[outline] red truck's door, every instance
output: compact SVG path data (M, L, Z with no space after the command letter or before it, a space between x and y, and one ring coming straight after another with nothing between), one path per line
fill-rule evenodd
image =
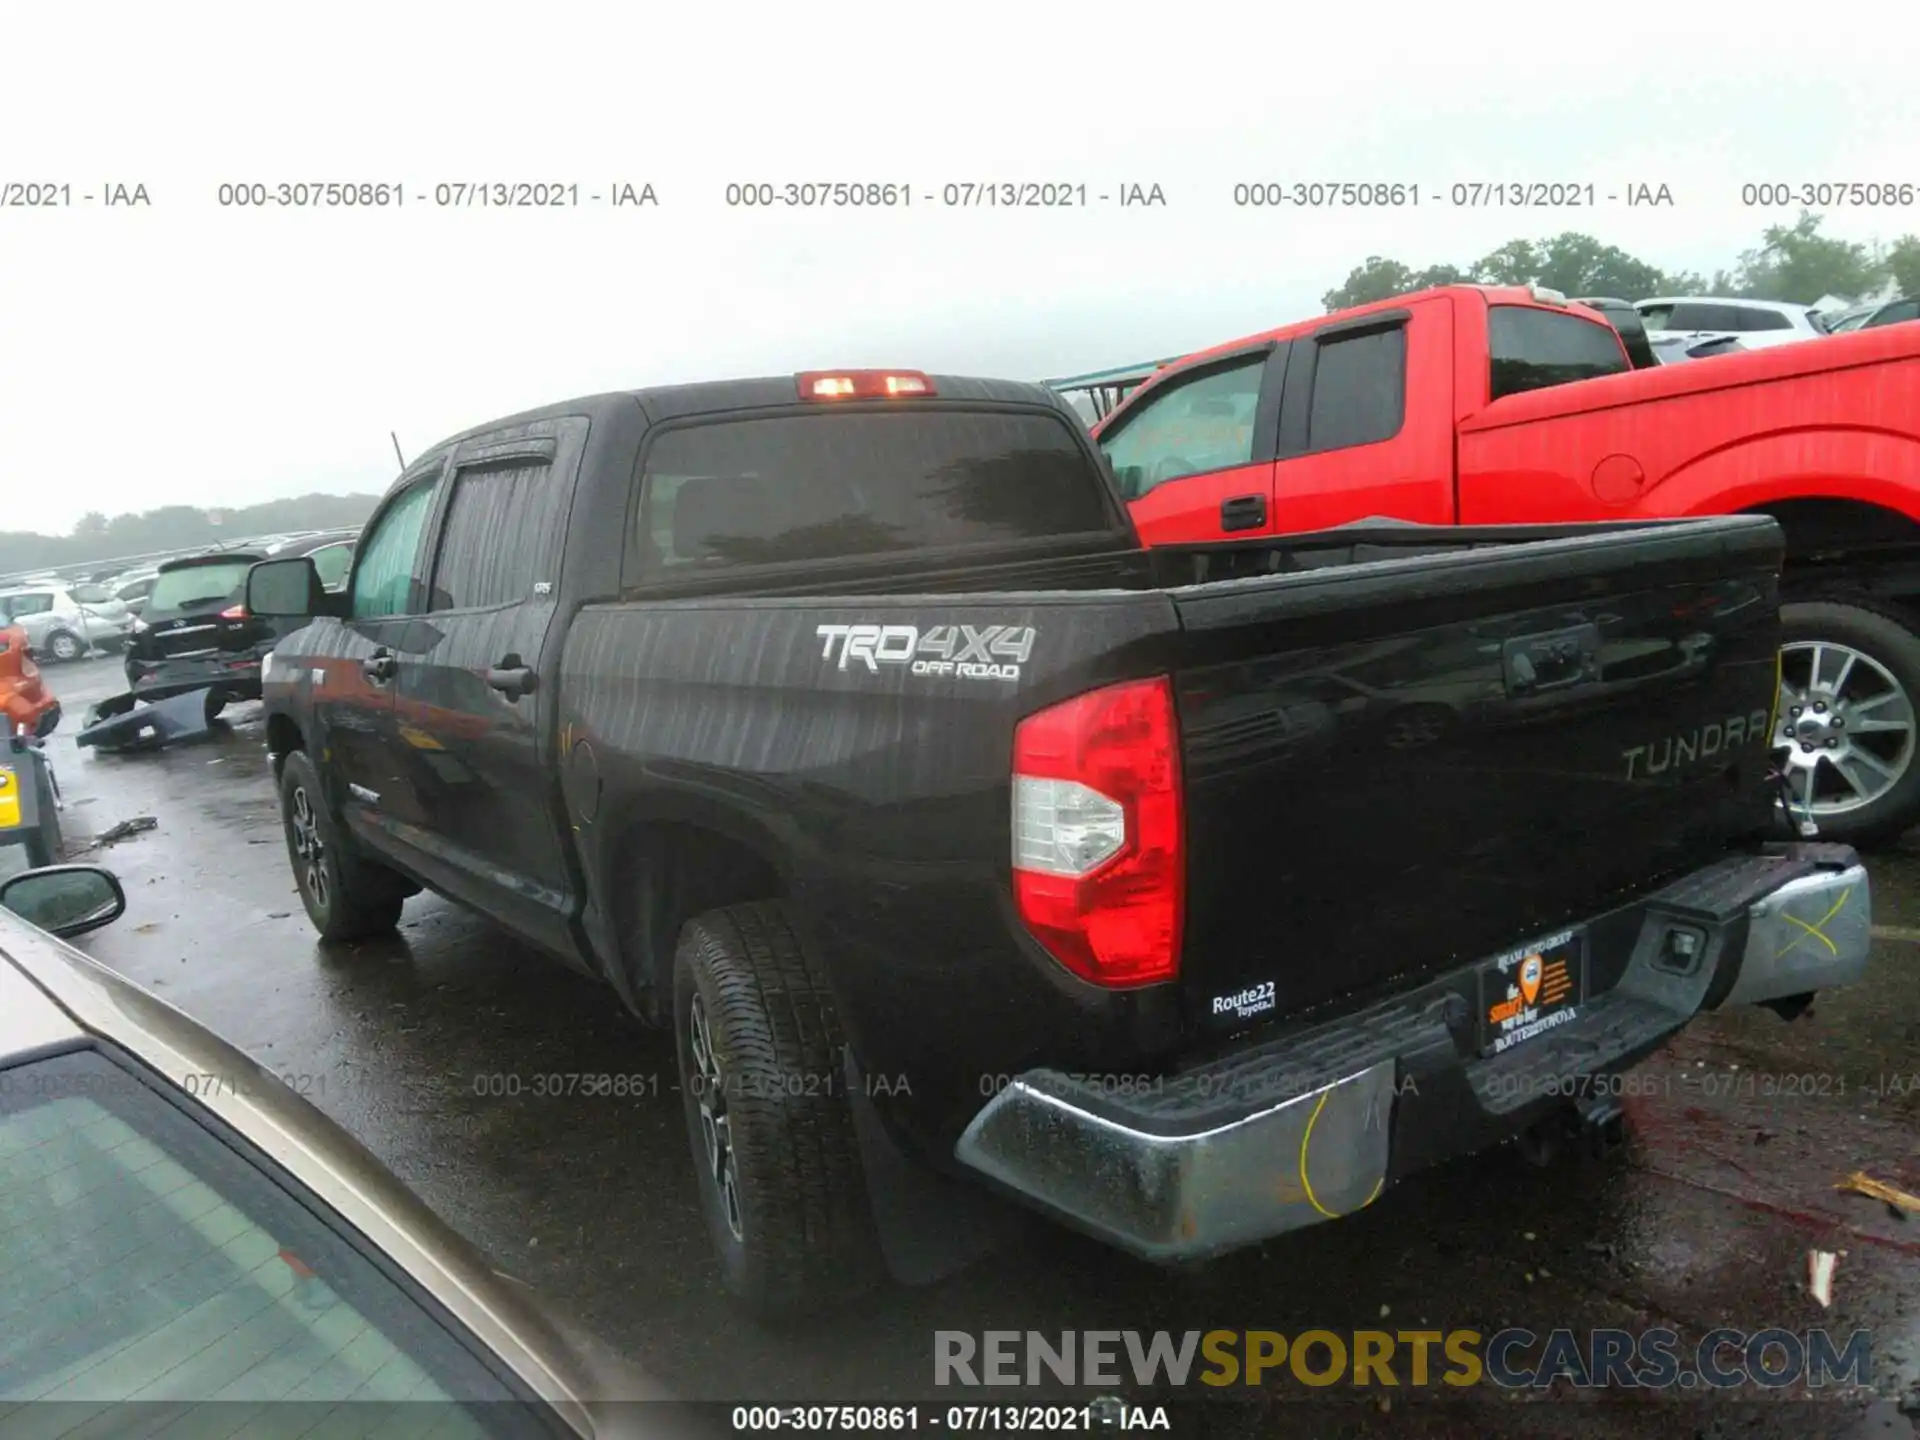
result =
M1283 398L1273 480L1273 531L1300 534L1375 516L1432 524L1454 523L1453 399L1454 395L1453 309L1449 297L1437 296L1331 323L1293 341Z
M1144 544L1149 545L1243 538L1272 532L1272 474L1289 345L1269 341L1232 353L1208 357L1183 370L1161 376L1098 439Z

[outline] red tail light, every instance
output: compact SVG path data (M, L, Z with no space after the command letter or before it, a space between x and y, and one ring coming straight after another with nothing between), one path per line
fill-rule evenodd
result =
M1178 976L1184 903L1183 807L1177 724L1170 680L1162 677L1090 691L1028 717L1016 728L1013 761L1013 888L1019 915L1031 933L1071 972L1097 984L1117 989L1168 981Z
M804 372L796 377L800 398L807 400L866 399L934 395L935 391L930 378L921 372L868 370L838 372Z
M248 612L244 604L238 604L220 612L219 618L229 620L240 620L248 617Z

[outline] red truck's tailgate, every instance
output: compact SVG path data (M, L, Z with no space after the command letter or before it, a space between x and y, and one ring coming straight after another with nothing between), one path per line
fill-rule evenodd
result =
M1188 886L1182 980L1191 1014L1204 1025L1230 1029L1500 951L1552 931L1723 852L1729 839L1770 823L1768 735L1776 689L1778 527L1744 516L1366 563L1172 590L1185 635L1177 692L1185 760ZM1489 533L1442 529L1437 545Z

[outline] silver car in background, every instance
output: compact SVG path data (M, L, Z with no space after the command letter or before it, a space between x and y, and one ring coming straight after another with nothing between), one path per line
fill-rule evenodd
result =
M63 662L78 660L93 649L116 650L124 646L135 619L123 603L101 590L98 599L90 602L62 584L33 585L22 585L0 590L0 625L17 624L24 628L37 658Z
M117 919L127 903L117 879L97 866L63 865L22 872L0 883L0 1306L0 1433L223 1434L486 1437L687 1433L661 1406L643 1412L626 1402L665 1399L664 1391L557 1318L483 1259L353 1138L271 1074L186 1016L61 941Z

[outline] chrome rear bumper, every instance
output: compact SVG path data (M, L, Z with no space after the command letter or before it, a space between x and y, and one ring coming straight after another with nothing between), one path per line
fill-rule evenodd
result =
M1038 1208L1146 1259L1168 1261L1216 1255L1364 1208L1392 1181L1440 1159L1497 1144L1582 1097L1614 1093L1590 1081L1632 1067L1707 1008L1788 998L1860 979L1871 939L1871 893L1865 869L1844 846L1786 846L1768 856L1729 860L1628 908L1641 914L1617 984L1584 1002L1574 1022L1499 1055L1484 1055L1461 1022L1476 966L1441 976L1400 997L1167 1078L1162 1088L1113 1094L1082 1078L1039 1069L1020 1076L986 1103L956 1144L956 1159ZM1677 927L1699 937L1698 962L1677 961L1658 941Z

